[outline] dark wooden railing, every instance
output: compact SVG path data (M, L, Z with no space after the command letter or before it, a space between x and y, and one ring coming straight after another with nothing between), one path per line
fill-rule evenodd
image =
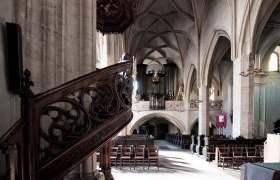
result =
M5 157L6 161L4 165L3 163L1 168L4 168L3 165L5 166L6 172L5 178L8 180L21 179L19 180L25 179L26 176L27 164L24 163L28 161L26 152L26 141L27 137L26 132L26 128L27 122L22 119L20 119L8 132L1 137L0 142L0 148ZM1 180L4 177L0 177Z
M116 134L131 121L133 115L131 109L132 77L132 62L127 62L118 64L87 74L48 91L37 95L30 94L26 99L25 110L25 118L19 121L1 140L2 149L20 144L20 153L17 161L19 172L20 179L48 179L60 179L85 159L89 155L105 142ZM7 167L7 171L12 171L11 167ZM17 141L12 141L13 137ZM8 135L15 133L15 135Z

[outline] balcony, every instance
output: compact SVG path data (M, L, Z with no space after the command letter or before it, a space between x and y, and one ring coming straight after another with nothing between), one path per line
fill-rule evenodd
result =
M157 110L172 111L178 111L180 112L185 110L184 106L184 102L182 101L178 101L166 100L168 101L164 101L164 107L166 108L162 108L161 109L162 105L159 106L158 107L156 103L155 106L151 107L151 101L138 101L132 104L132 111L138 111L136 112L143 111Z

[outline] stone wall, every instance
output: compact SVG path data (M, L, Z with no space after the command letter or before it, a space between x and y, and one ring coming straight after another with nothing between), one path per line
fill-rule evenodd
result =
M24 67L30 69L35 85L33 89L35 93L41 92L95 70L96 64L96 42L96 1L88 0L79 1L75 0L46 0L42 1L32 0L18 0L15 5L16 9L16 22L20 24L23 30L23 61Z
M87 0L80 1L72 0L47 0L43 1L29 0L19 0L15 1L9 0L2 0L0 3L0 32L0 82L1 86L0 90L0 94L5 105L0 108L1 120L0 136L12 125L19 119L19 98L8 91L7 83L8 81L6 65L6 31L5 22L11 22L18 23L22 29L23 61L24 68L31 69L32 77L35 83L33 90L36 94L59 85L65 82L95 70L96 63L95 56L95 50L96 22L95 1Z
M0 3L0 90L1 104L2 104L0 108L0 137L14 124L19 117L20 112L19 111L19 98L14 94L10 92L9 93L8 86L7 63L8 63L6 51L7 50L6 41L6 22L15 22L15 16L14 1L12 0L1 0Z

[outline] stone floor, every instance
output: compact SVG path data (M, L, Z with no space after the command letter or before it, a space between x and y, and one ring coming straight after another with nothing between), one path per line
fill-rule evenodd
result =
M236 169L232 169L228 168L223 169L214 165L215 164L206 162L203 158L193 154L187 150L183 150L164 141L158 141L154 142L160 147L159 153L160 157L159 166L159 171L156 166L151 166L149 171L146 164L144 171L141 165L137 167L134 171L132 166L131 171L128 166L124 166L121 170L119 168L112 167L112 173L115 180L179 180L183 179L198 180L236 180L240 179L240 171Z

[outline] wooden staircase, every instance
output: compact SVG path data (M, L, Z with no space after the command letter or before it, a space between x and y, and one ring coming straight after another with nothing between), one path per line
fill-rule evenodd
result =
M31 81L27 72L25 80L25 91L21 93L23 105L23 110L22 117L0 140L0 147L6 158L6 179L11 179L50 180L62 178L105 142L109 140L129 123L133 116L131 109L132 81L132 62L124 62L88 74L61 85L46 92L37 95L33 95L29 88Z

